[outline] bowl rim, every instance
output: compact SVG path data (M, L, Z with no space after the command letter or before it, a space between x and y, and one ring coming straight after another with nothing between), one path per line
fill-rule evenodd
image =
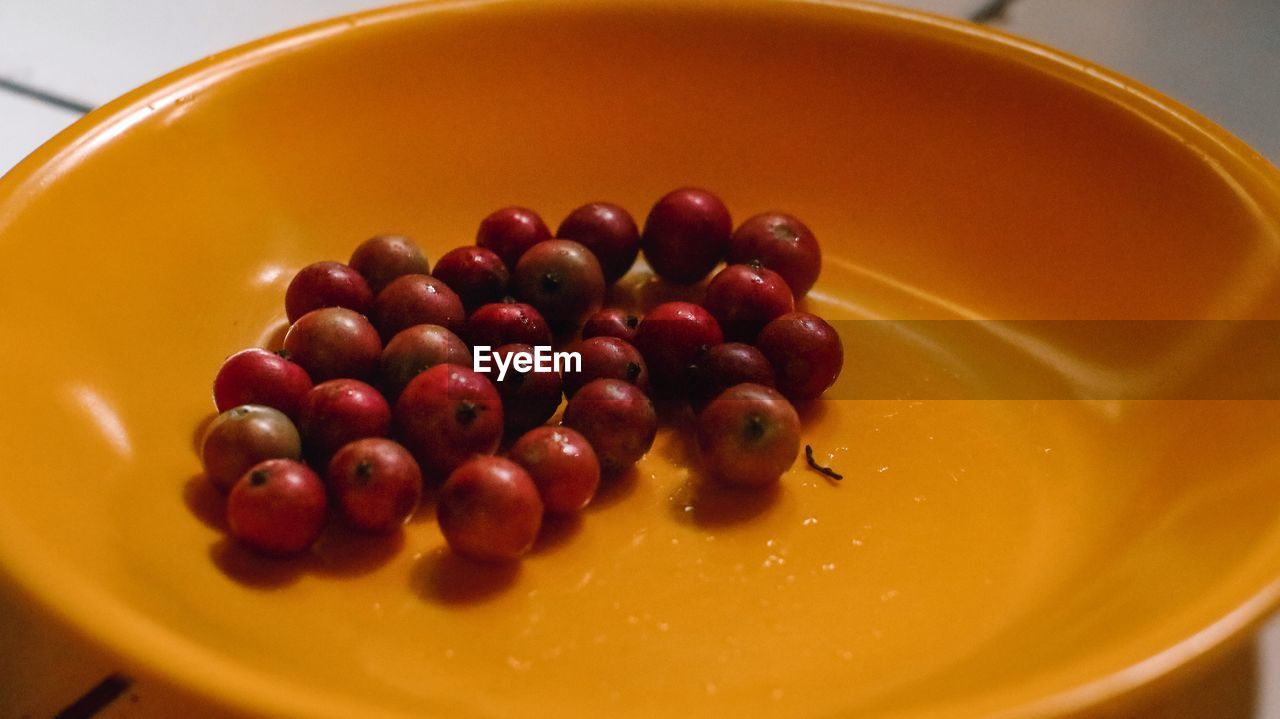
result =
M358 715L411 716L340 693L315 692L306 687L262 677L160 625L50 559L33 538L22 536L20 519L0 505L0 568L14 578L19 593L94 647L153 678L182 689L216 707L284 716L309 715L331 717ZM417 0L314 22L257 39L207 57L156 78L87 113L24 158L0 178L0 233L40 190L100 146L153 113L259 63L300 50L350 30L419 18L440 12L505 5L531 5L543 9L588 6L618 8L645 5L644 0L537 0ZM1280 171L1244 142L1181 103L1124 76L1057 49L990 27L931 13L860 0L729 0L706 9L718 12L825 7L847 12L943 43L960 44L1048 74L1102 96L1196 147L1206 163L1251 201L1259 194L1270 195L1269 207L1280 208ZM1021 701L998 711L1000 717L1074 713L1110 702L1132 698L1190 671L1191 666L1211 659L1242 638L1280 604L1280 577L1276 577L1220 618L1142 660L1046 696ZM953 711L982 698L996 696L1000 687L960 696L951 703L914 709ZM701 5L684 0L663 5L675 12ZM1246 191L1239 180L1248 179L1254 191Z

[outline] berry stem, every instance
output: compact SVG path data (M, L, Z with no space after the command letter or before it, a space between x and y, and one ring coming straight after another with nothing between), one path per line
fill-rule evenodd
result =
M831 479L838 481L843 479L843 475L828 467L818 464L814 457L813 446L805 444L806 459L809 466L816 471Z
M455 413L455 417L460 425L467 426L471 424L478 416L478 409L476 404L467 400L462 400L457 406Z

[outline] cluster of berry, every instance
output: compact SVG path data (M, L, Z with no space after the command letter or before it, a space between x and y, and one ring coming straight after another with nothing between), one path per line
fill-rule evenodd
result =
M697 433L708 475L728 485L752 487L774 483L799 455L800 423L792 402L816 398L834 383L843 363L842 346L833 328L819 317L794 309L818 277L822 257L812 233L796 218L778 212L755 215L733 230L726 205L708 191L686 188L665 195L651 210L641 232L626 210L607 202L584 205L565 218L554 238L536 212L506 207L482 220L475 244L445 253L432 271L422 250L403 236L378 236L359 245L347 264L321 261L299 270L286 291L285 310L291 324L279 353L250 348L227 358L214 381L214 400L220 413L207 430L201 454L208 477L227 497L228 526L235 539L270 555L303 552L315 542L333 512L356 529L393 532L416 510L426 481L439 487L436 518L453 551L482 561L516 559L532 546L545 512L573 513L588 505L604 477L628 470L651 448L660 421L653 400L689 403L696 413ZM705 287L702 303L666 302L640 316L628 308L603 308L607 289L630 270L641 250L655 273L666 282L689 285L702 281L723 261L729 262ZM559 340L571 367L531 366L527 360ZM566 396L561 425L548 426ZM503 457L496 456L504 437L514 440ZM493 361L489 372L475 371L485 358Z

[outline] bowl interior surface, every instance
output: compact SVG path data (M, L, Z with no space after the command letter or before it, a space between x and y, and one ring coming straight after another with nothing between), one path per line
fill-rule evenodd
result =
M1058 388L1038 399L852 399L880 364L927 367L946 360L926 336L867 360L850 341L848 368L829 399L805 409L804 441L846 475L837 485L796 463L777 492L734 496L705 486L684 431L665 431L634 473L610 483L581 521L555 523L518 569L479 569L447 554L428 504L401 536L381 541L329 534L311 558L284 562L258 561L224 540L217 497L203 484L194 445L212 410L208 385L226 354L279 339L284 289L295 269L318 259L345 260L358 241L383 231L416 237L432 257L472 240L479 218L507 203L536 207L553 227L576 204L607 198L642 218L655 198L678 185L705 185L723 196L736 217L782 208L804 219L821 239L826 265L806 306L831 319L1276 319L1279 197L1275 173L1220 131L1093 68L959 24L861 5L517 2L418 5L323 25L209 60L131 95L64 134L0 183L0 293L9 467L0 486L0 560L54 610L139 666L232 706L282 714L650 716L676 708L685 716L946 715L1076 708L1179 666L1248 623L1272 603L1280 561L1276 402L1079 399ZM1188 349L1203 362L1239 360L1206 336L1178 328L1161 345L1101 343L1090 335L1020 337L1052 382L1166 380L1191 370L1168 357ZM620 295L643 304L681 293L635 272ZM975 369L961 384L1006 372L999 364ZM1119 357L1132 372L1107 376Z

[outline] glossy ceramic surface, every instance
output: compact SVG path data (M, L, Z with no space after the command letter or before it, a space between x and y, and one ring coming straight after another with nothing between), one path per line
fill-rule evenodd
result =
M0 488L0 560L51 612L120 654L127 667L171 682L225 709L284 715L786 716L815 715L903 716L1040 715L1097 706L1197 661L1273 607L1280 573L1280 451L1276 402L828 400L805 409L805 440L846 475L838 486L797 464L774 493L728 496L702 486L683 433L666 431L635 473L611 484L581 522L553 526L518 570L476 569L444 552L429 507L393 541L328 536L312 557L287 563L256 560L222 539L217 499L202 481L193 444L212 410L208 385L222 358L243 346L279 340L284 289L294 269L317 259L344 259L363 237L391 230L417 237L432 258L471 240L480 217L506 203L537 207L552 225L583 201L612 199L642 217L653 200L676 185L700 184L720 192L737 218L777 207L804 217L822 241L827 264L807 306L836 319L1276 319L1280 184L1275 170L1220 130L1164 99L1088 65L973 26L860 4L464 2L404 7L316 26L214 57L130 94L75 125L0 181L0 294L7 466ZM1007 338L1069 385L1107 378L1180 371L1167 357L1191 346L1204 362L1240 361L1203 336L1172 336L1170 346L1102 346L1088 336ZM925 341L895 349L902 366L938 359ZM855 348L835 397L849 397L863 376ZM627 285L642 302L668 293L636 274Z

